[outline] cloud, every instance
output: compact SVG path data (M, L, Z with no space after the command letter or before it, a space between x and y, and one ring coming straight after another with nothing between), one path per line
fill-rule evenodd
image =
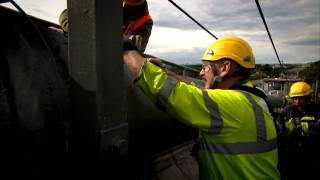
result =
M66 5L67 0L15 0L16 3L29 15L30 15L49 21L58 24L58 20L61 12L67 7L67 3ZM3 5L14 9L15 9L10 3L6 3Z
M295 40L289 41L287 43L288 45L303 46L320 46L320 39L303 39L299 40Z
M303 59L307 62L320 60L320 46L319 42L320 36L320 1L316 0L264 0L259 1L276 48L280 57L286 63L296 62L299 59ZM240 36L245 38L252 45L258 63L266 62L273 63L278 62L267 33L256 5L254 1L232 0L225 1L217 0L175 0L175 2L214 34L219 37L230 35ZM155 23L158 28L167 28L176 29L175 33L171 32L162 32L166 35L169 33L172 38L166 44L166 39L162 39L161 46L166 47L167 51L163 49L159 55L174 57L178 58L177 62L183 61L185 54L189 54L190 58L195 56L190 54L198 51L191 48L197 49L201 48L204 50L208 44L208 40L203 43L197 41L197 43L192 43L197 38L202 39L205 32L185 15L168 2L162 1L148 0L151 14L154 18ZM157 53L157 49L153 49L154 44L158 44L159 39L152 37L161 35L157 33L153 33L149 43L151 52ZM182 38L178 34L186 35L185 39L192 39L192 41L181 40ZM178 54L183 48L184 52L180 57ZM188 44L188 50L184 48ZM175 51L175 55L171 54Z
M201 48L195 48L193 49L180 49L176 51L166 51L168 52L160 51L157 52L153 55L157 55L156 56L171 62L178 64L201 64L201 58L204 52L205 51Z
M262 9L274 43L280 57L285 63L307 62L320 60L320 0L259 0ZM255 1L233 0L174 0L176 3L216 36L219 37L231 35L243 37L250 43L254 51L256 57L257 63L277 63L278 61L257 8ZM148 0L150 13L154 20L154 25L146 52L164 58L168 58L174 62L183 63L197 63L206 47L215 40L215 39L197 25L168 1ZM39 1L31 0L15 0L28 14L53 22L58 23L58 18L62 10L66 8L66 0L43 0Z

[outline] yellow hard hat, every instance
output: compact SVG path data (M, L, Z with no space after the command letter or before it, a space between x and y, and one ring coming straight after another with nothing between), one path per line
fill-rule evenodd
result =
M140 5L146 1L144 0L123 0L123 2L129 5L134 6Z
M295 97L306 96L311 94L312 93L312 89L310 85L308 83L304 82L297 82L293 84L291 85L293 86L291 86L289 94L290 98Z
M252 49L248 43L244 40L238 37L234 37L230 36L231 37L225 37L221 38L209 45L204 54L202 58L202 60L209 61L216 61L220 60L224 58L228 58L233 60L243 67L246 68L255 68L255 57L254 57Z

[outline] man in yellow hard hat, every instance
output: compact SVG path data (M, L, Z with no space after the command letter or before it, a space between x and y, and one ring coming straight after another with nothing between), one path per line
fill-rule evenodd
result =
M285 120L286 127L288 131L289 134L301 127L302 133L309 133L309 129L313 127L314 123L316 126L315 122L319 116L315 117L313 116L320 113L316 112L320 109L315 109L316 106L311 102L312 94L312 89L310 85L308 83L304 82L297 82L293 84L292 85L290 89L289 96L292 100L292 104L287 105L284 109L283 112L287 116Z
M281 166L280 166L282 173L284 179L290 179L303 178L308 179L308 177L313 178L318 174L317 169L311 164L317 164L320 160L319 156L320 148L320 107L311 102L312 94L312 88L307 82L296 82L291 85L289 93L289 96L292 100L292 104L288 104L281 112L278 120L282 125L282 131L285 138L281 145Z
M280 176L277 167L278 156L277 155L277 136L272 116L269 110L263 93L255 88L247 79L252 71L255 67L255 59L250 45L244 40L238 37L225 37L216 41L208 47L203 56L202 60L203 66L200 74L205 82L205 88L196 87L193 83L187 83L180 81L160 67L152 63L152 61L145 59L136 51L124 51L124 60L136 79L135 83L152 101L156 103L179 120L184 123L199 130L199 155L200 175L201 179L279 179Z

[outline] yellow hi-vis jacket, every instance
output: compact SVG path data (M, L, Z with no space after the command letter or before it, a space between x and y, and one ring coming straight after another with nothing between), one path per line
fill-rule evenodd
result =
M184 123L188 125L199 129L200 148L199 153L200 174L201 178L210 180L217 179L224 179L228 180L243 179L257 180L268 179L279 179L280 177L277 167L278 160L277 149L276 133L272 117L268 110L265 102L260 98L250 93L238 90L226 90L216 89L204 90L197 87L180 82L169 76L159 67L147 61L145 64L139 77L135 82L151 100L163 107L171 114Z

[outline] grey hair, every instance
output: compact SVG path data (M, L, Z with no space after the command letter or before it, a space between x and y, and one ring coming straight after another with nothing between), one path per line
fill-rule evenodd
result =
M215 66L218 69L222 67L225 61L226 62L230 62L231 66L231 68L227 76L228 77L236 76L240 76L244 78L249 78L249 77L253 72L253 70L251 69L245 68L241 66L237 63L231 59L225 58L218 61L212 62L210 62L211 66Z

